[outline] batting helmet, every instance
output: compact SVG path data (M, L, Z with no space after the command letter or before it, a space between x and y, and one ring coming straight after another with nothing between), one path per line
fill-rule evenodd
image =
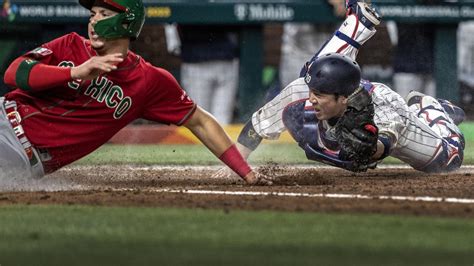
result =
M361 72L359 65L353 60L346 56L336 53L328 53L330 54L323 55L319 57L309 65L305 77L305 81L310 90L321 93L336 94L347 96L351 94L360 86Z
M138 37L145 20L145 11L142 0L79 0L79 3L86 8L90 10L95 5L105 6L111 9L119 12L120 13L112 17L101 20L96 23L93 30L100 36L109 39L124 37L128 37L134 40Z

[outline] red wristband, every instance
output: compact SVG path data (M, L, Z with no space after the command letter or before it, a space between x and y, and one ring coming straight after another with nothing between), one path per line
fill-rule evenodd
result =
M236 145L235 144L230 147L222 154L218 158L241 177L245 177L251 170L251 168L250 167L236 147Z

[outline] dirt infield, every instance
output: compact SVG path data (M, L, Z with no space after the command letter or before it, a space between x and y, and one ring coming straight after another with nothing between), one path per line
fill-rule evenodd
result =
M166 167L110 166L91 167L79 166L66 168L40 180L29 181L19 180L1 180L0 205L17 204L82 204L112 206L153 206L207 208L216 208L230 211L235 209L256 210L269 210L321 212L370 213L381 213L440 216L474 217L474 167L464 167L455 173L445 174L424 174L408 168L386 167L357 174L329 167L315 168L300 166L266 165L258 169L275 178L275 185L267 187L248 187L237 177L213 177L220 167L170 166Z

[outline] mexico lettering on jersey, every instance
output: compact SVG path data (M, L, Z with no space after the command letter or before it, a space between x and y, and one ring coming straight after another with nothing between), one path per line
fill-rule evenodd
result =
M99 102L105 102L106 106L110 108L114 109L113 118L115 119L119 119L131 108L132 104L132 99L128 96L124 96L124 91L120 86L116 85L105 76L99 76L99 77L91 81L83 93L89 96ZM81 86L80 80L78 81L72 81L68 83L68 87L74 90L78 90ZM67 61L63 61L58 65L64 67L75 67L74 62Z
M47 173L51 172L88 154L106 142L123 127L136 119L141 118L165 124L171 124L182 125L192 115L196 107L194 103L181 88L173 76L165 70L153 66L130 51L124 61L118 65L118 69L106 75L102 75L91 81L79 80L73 80L61 86L38 92L17 89L7 94L6 99L17 101L18 109L23 119L23 126L29 139L36 148L47 150L52 159L44 163ZM44 64L66 67L71 67L80 65L96 54L88 41L74 32L49 42L27 54Z

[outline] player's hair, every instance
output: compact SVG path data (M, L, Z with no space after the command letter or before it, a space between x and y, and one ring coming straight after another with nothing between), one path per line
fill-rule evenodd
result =
M355 61L344 55L336 53L328 53L330 54L321 55L309 65L304 79L310 90L320 93L333 94L346 96L346 97L353 93L360 85L361 75L361 71L359 65Z

